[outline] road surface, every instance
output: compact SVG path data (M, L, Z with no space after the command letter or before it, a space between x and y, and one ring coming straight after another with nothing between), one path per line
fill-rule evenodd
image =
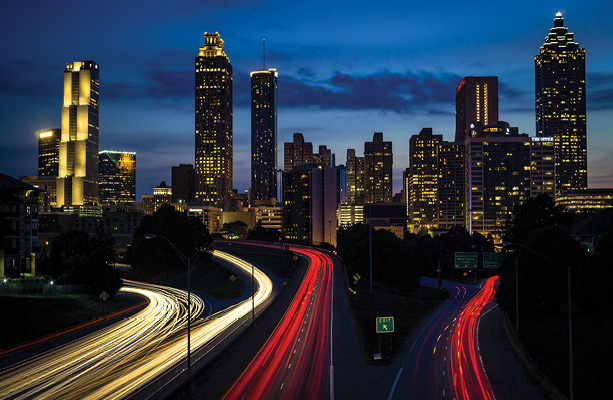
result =
M290 250L308 259L309 267L303 281L287 311L270 337L248 366L224 396L225 399L323 399L331 397L331 359L332 345L331 341L332 303L332 260L326 253L312 249L290 246Z
M175 375L182 375L185 367L176 368L186 357L187 292L167 287L130 281L125 281L123 290L141 295L149 299L149 305L142 311L130 318L40 355L0 371L0 398L29 399L49 398L58 399L113 399L124 398L134 394L175 367ZM251 313L251 298L217 313L207 319L198 319L204 308L202 300L196 296L191 296L191 310L192 318L191 347L194 352L236 325L236 321ZM254 297L256 307L270 301L272 283L264 273L254 268L257 290ZM251 273L251 265L233 256L216 251L216 255Z
M451 292L450 298L432 315L421 325L421 329L413 333L408 342L410 346L408 353L400 363L388 394L387 399L493 399L492 390L482 365L478 347L477 328L481 311L494 295L494 283L497 277L488 279L482 288L472 285L464 285L446 281L443 286Z

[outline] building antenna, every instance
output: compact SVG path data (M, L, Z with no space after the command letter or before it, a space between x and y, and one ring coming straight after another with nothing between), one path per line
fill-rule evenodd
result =
M265 71L265 39L263 39L263 71Z

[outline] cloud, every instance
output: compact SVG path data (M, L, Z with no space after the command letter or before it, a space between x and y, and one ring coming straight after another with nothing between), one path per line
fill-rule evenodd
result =
M279 76L278 89L279 105L285 107L318 106L327 109L366 109L392 111L400 113L406 113L411 112L411 106L416 106L440 104L453 104L455 86L462 79L458 75L450 73L435 74L430 72L410 73L382 72L365 75L354 75L337 72L328 80L314 83L309 80L309 70L299 70L299 75L306 76L306 80L291 76Z
M15 95L35 96L38 98L57 98L62 92L61 79L60 84L48 78L48 71L57 69L56 66L51 67L32 60L23 59L4 63L0 66L0 93Z

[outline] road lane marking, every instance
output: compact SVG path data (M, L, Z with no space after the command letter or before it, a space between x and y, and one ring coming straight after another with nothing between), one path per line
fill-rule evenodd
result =
M400 368L394 382L387 399L390 400L392 399L395 389L401 374L403 370L403 368Z

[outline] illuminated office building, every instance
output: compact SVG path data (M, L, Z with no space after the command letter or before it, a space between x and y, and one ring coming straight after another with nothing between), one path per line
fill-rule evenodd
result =
M276 177L277 165L277 79L278 75L275 69L251 72L251 191L252 200L259 201L277 199L277 181Z
M439 175L437 165L437 146L442 140L442 135L434 135L431 128L423 128L418 135L412 135L409 141L409 173L406 179L408 180L406 187L408 203L407 204L408 219L409 226L412 232L418 232L422 229L431 230L436 228L438 224L437 219L437 202L438 188L437 184Z
M61 137L59 147L59 163L57 193L57 206L76 206L98 204L98 154L99 132L99 73L98 64L93 61L82 61L67 64L64 74L64 98L61 116Z
M553 160L554 152L553 139L531 138L526 134L517 134L517 128L512 128L502 121L495 126L490 126L472 132L465 142L465 196L464 200L466 228L470 233L478 232L486 236L491 235L496 241L500 240L503 227L509 215L514 211L514 207L539 194L555 195L555 164Z
M373 138L373 142L365 142L364 147L364 197L366 203L385 202L391 202L393 197L392 176L392 166L393 162L392 141L383 142L383 132L375 132Z
M145 215L151 215L157 211L163 204L171 204L172 198L172 188L166 185L165 181L162 181L159 186L154 188L152 196L148 194L142 196L142 205L145 210Z
M329 167L315 167L310 164L305 163L288 171L284 171L282 184L283 200L282 234L285 240L296 243L312 245L325 242L336 245L337 219L337 213L339 206L337 192L337 174L335 170Z
M557 13L554 20L554 26L546 38L539 55L535 56L536 136L555 137L556 165L557 181L556 186L558 191L581 189L587 189L586 97L585 74L585 49L579 47L578 43L574 41L574 36L564 25L564 21L561 13Z
M347 173L347 204L356 205L362 205L365 203L364 192L364 157L360 157L356 156L355 149L347 149L346 163Z
M312 165L320 167L332 167L332 156L331 149L328 149L326 145L319 145L319 152L313 154L313 158Z
M224 209L230 209L233 180L233 113L232 92L233 88L232 67L229 59L224 50L224 43L218 33L205 33L205 44L199 50L198 55L195 59L195 159L196 181L196 197L199 202L205 202Z
M498 76L466 76L456 89L456 123L455 142L463 142L470 129L471 124L478 122L485 126L490 125L495 125L498 121Z
M38 176L43 177L57 177L59 169L59 145L61 137L61 129L46 129L38 132Z
M106 150L99 153L99 197L100 204L106 205L128 203L134 203L136 198L136 153L132 152L128 152L110 151Z
M563 207L566 211L578 213L583 212L592 212L613 208L613 189L609 188L598 188L594 189L571 190L560 192L557 196L556 201L556 205Z
M464 206L464 142L449 142L443 141L438 143L437 156L437 167L439 175L437 182L437 211L438 229L443 230L448 230L456 226L465 227Z

